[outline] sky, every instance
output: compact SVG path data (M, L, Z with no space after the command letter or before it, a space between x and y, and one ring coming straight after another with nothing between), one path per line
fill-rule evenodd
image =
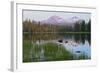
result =
M57 11L59 12L49 11L42 11L28 10L23 10L23 21L27 19L38 21L47 20L49 17L54 16L58 16L64 19L67 19L75 16L81 19L84 19L87 23L89 20L90 18L91 20L91 13L86 13L82 12L78 13L80 12L61 12Z

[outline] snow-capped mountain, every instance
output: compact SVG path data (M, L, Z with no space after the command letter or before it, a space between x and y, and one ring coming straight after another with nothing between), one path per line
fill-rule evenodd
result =
M52 24L54 24L65 23L65 20L62 18L58 16L53 16L49 18L48 17L47 21Z
M52 16L46 20L41 21L41 23L45 23L54 24L58 24L58 25L62 24L66 24L66 20L65 20L62 18L58 16Z
M84 19L80 19L80 18L76 16L72 16L74 17L68 18L67 17L66 22L73 25L73 24L77 22L81 23Z
M64 19L58 16L52 16L50 17L46 20L41 21L42 24L46 23L47 24L52 24L56 25L54 24L61 25L70 25L68 26L72 25L71 26L76 22L80 22L83 21L83 20L75 16L74 16L70 18Z
M69 19L72 20L74 22L81 20L76 16L74 16Z

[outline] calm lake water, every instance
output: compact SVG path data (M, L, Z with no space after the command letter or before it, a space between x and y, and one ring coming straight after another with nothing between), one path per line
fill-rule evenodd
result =
M74 35L76 34L69 34L71 35L66 35L62 37L64 38L62 44L66 49L67 50L69 51L78 57L79 56L83 54L88 58L91 58L91 39L90 34L80 34ZM67 41L67 42L66 43L66 41Z
M64 43L62 44L66 49L67 50L76 55L79 56L82 54L86 55L89 59L91 56L91 49L88 41L86 39L84 44L80 43L73 42L71 43L66 43L68 44Z
M59 56L59 53L63 53L62 50L63 49L65 49L65 51L69 51L73 56L70 57L73 57L73 60L77 60L80 59L80 55L82 58L84 55L84 59L90 59L91 57L91 47L90 34L76 34L78 35L73 34L75 35L71 34L70 35L66 36L68 35L63 35L62 37L52 40L44 40L36 41L35 44L40 45L44 45L45 44L46 45L48 43L54 43L58 45L59 46L54 48L51 44L51 46L49 45L45 50L45 47L41 46L39 46L40 50L38 51L39 53L38 54L39 58L37 58L41 61L45 61L47 57L48 57L52 57L52 61L54 59L53 56L48 56L51 55L53 55L51 54L56 55L58 54ZM61 46L65 47L63 48L58 48ZM49 55L47 56L46 54L47 54L49 53ZM55 50L56 48L56 52ZM46 53L45 55L45 51ZM47 49L49 50L46 50ZM36 54L36 51L35 52Z

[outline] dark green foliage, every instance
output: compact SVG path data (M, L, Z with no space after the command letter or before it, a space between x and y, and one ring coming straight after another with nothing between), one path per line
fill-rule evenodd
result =
M85 27L86 23L85 25L85 21L82 21L81 26L81 32L85 32L86 28Z
M54 43L48 43L44 45L45 49L44 47L45 52L44 55L46 56L46 60L51 61L56 61L59 60L57 61L62 60L72 60L73 56L72 58L73 55L69 52L66 50L65 49L62 45L58 45Z
M29 40L23 40L23 62L29 62L30 60L30 54L31 44Z
M81 30L81 26L77 21L74 26L74 31L76 32L80 32Z
M90 19L87 26L89 33L91 30L91 20Z

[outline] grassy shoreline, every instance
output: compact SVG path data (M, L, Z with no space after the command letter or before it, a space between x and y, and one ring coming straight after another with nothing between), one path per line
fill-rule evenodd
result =
M45 60L42 61L55 61L68 60L72 60L73 59L72 55L73 56L68 50L67 52L63 46L59 46L55 43L47 43L42 45L32 44L34 45L30 47L30 46L29 42L25 41L23 43L23 60L24 64L26 62L32 62L31 58L29 57L33 56L34 59L33 62L41 62L40 58L41 54L41 51L43 48L44 52ZM30 54L30 49L32 52L31 56Z
M23 61L24 63L31 62L38 62L53 61L63 61L67 60L65 61L72 60L76 60L77 58L76 59L72 57L74 57L76 56L72 53L66 50L64 46L60 45L55 44L57 43L52 43L48 42L50 43L41 44L37 45L36 43L31 44L33 43L30 43L30 40L24 40L23 43ZM78 60L83 60L88 59L88 57L87 59L83 53L82 55L80 55ZM41 54L41 50L44 50L44 54ZM44 60L42 56L42 61L41 59L41 55L44 55ZM30 53L31 51L31 55Z

